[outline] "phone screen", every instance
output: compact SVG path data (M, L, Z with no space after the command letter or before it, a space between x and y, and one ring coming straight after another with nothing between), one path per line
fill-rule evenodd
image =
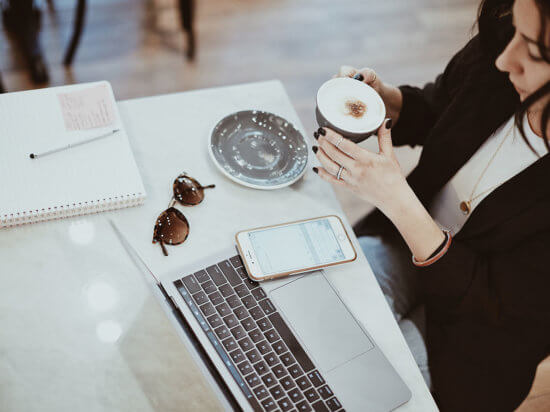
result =
M343 260L345 256L328 219L322 219L307 222L249 232L248 236L256 257L264 275L283 273L288 271L297 270Z

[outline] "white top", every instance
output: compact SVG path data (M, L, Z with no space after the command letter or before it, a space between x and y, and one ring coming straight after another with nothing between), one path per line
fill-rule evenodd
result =
M501 143L506 139L490 165L481 179L472 197L476 196L487 190L488 191L471 202L472 211L478 206L483 199L499 186L534 163L538 158L525 143L516 127L510 134L511 128L515 126L513 116L489 138L440 191L435 197L429 208L430 214L441 227L446 228L454 235L462 228L471 214L465 215L459 208L461 202L469 200L472 190L492 157ZM525 117L523 123L526 136L537 153L542 156L548 152L543 140L534 133Z

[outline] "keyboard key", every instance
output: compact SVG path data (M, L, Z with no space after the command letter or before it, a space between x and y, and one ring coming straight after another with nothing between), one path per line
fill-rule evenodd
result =
M208 281L202 284L201 285L201 286L205 292L205 293L210 294L216 291L217 289L213 282L210 280L208 280Z
M296 385L293 379L288 375L284 377L283 377L279 382L283 388L287 391L288 391L293 388L297 386Z
M287 412L291 410L293 407L293 405L291 401L286 397L277 402L279 406L282 410L283 412Z
M246 353L247 358L251 361L250 362L254 364L262 359L257 349L252 349Z
M206 271L204 270L200 270L194 274L195 278L199 281L197 282L201 283L201 284L210 280L210 278Z
M255 328L256 325L252 319L252 318L249 317L241 321L241 323L245 331L249 331Z
M193 275L189 275L185 277L182 280L185 286L190 294L193 294L201 290L200 286L196 279Z
M330 412L329 410L321 400L318 401L312 404L311 405L315 412Z
M298 388L294 388L287 393L291 400L295 403L299 402L300 401L304 398L303 394L300 392Z
M202 291L200 291L192 295L194 300L195 300L196 304L200 306L201 305L207 302L208 302L208 298L204 292Z
M270 353L264 356L264 359L268 365L270 367L278 363L278 360L276 356L273 352Z
M241 305L234 309L233 310L233 311L239 320L241 320L248 316L248 311Z
M207 267L206 270L216 285L218 286L222 285L227 282L225 278L220 270L216 265L214 265Z
M284 391L280 385L277 385L269 389L270 392L274 399L278 399L284 396Z
M238 325L239 325L237 318L232 314L226 315L223 319L225 323L230 329Z
M258 328L255 329L249 332L249 335L252 340L254 343L258 343L259 341L263 340L263 336L261 332L260 332Z
M267 372L268 372L268 368L266 363L264 363L266 362L262 360L253 365L256 371L260 376Z
M230 337L221 342L223 343L222 344L225 348L227 352L230 352L237 348L237 344L235 340L231 337Z
M235 339L238 340L239 340L246 336L246 332L245 332L243 327L239 325L230 330L230 331Z
M312 385L305 375L303 376L302 376L297 379L296 380L297 385L299 386L302 391L304 391L312 386Z
M257 320L257 323L260 329L264 332L272 327L271 323L266 319L268 318L263 318L259 320Z
M216 309L220 315L220 316L224 317L231 313L231 311L227 303L223 302L222 304L216 306Z
M272 373L268 373L261 378L264 383L268 388L276 384L277 384L277 382L273 374Z
M327 401L326 400L326 405L328 406L331 411L336 411L342 407L341 403L336 399L338 398L332 398Z
M287 374L285 367L281 364L280 363L276 365L272 368L272 370L273 372L277 378L277 379L281 379L283 377Z
M238 274L241 278L241 279L245 279L248 278L248 275L245 270L244 267L240 267L242 268L237 268L236 270Z
M262 308L266 315L269 315L276 312L276 309L270 299L265 299L260 301L259 302L259 306Z
M330 387L326 385L318 389L319 394L320 394L323 399L327 399L333 396L334 394L330 388Z
M237 366L239 370L243 376L250 374L252 372L253 372L251 364L247 361L243 361L243 362L237 365Z
M307 374L308 377L315 387L318 387L326 383L320 373L316 370Z
M261 403L267 412L269 412L276 409L278 407L272 398L267 398L261 401Z
M256 320L257 320L263 317L264 315L262 311L259 306L255 306L249 310L250 315Z
M299 365L297 364L293 364L295 365L291 365L288 369L288 371L293 378L295 379L301 375L302 373L302 371Z
M230 258L229 260L235 269L236 268L243 266L242 260L240 256L238 255Z
M223 340L231 336L229 331L226 326L221 326L214 330L214 331L220 340Z
M224 300L220 293L216 291L208 296L210 300L213 304L215 306L222 304L224 301Z
M256 306L256 301L252 295L248 294L241 299L242 301L242 302L247 309L250 309Z
M316 400L320 398L314 388L312 388L305 391L304 390L304 395L307 400L311 403L315 402Z
M234 363L237 364L245 360L245 358L243 352L239 349L237 349L230 353L229 354Z
M288 352L280 356L281 361L284 365L288 367L288 366L292 365L295 361L294 357Z
M233 294L225 298L230 307L233 309L240 305L240 299L234 294Z
M264 355L271 351L271 346L266 342L268 341L263 340L263 341L256 344L257 349L259 350L260 354Z
M248 289L245 285L241 284L239 285L237 285L234 289L238 296L242 298L242 297L246 296L249 292L248 293Z
M305 372L308 372L315 368L313 363L303 349L292 332L291 331L282 318L279 313L274 313L269 315L269 319L289 349L296 357L298 362Z
M244 283L248 288L249 289L253 289L259 286L259 283L247 277L248 278L244 279Z
M255 387L253 390L257 398L260 400L264 398L269 395L267 390L265 386L262 385Z
M216 313L216 311L214 307L211 303L208 302L200 306L200 308L205 317L211 316L212 315Z
M264 333L264 334L266 338L270 343L274 343L275 341L279 340L279 336L277 332L273 329L272 329L268 331Z
M282 341L281 339L280 341L279 341L272 345L273 350L279 355L280 355L286 351L288 350Z
M219 261L218 266L221 270L227 279L229 283L233 286L235 286L243 282L242 281L242 280L228 260L224 261L220 262Z
M300 402L295 406L297 407L298 411L303 412L308 412L312 411L312 410L308 403L305 400Z
M238 342L242 350L246 352L251 349L253 348L253 344L249 337L245 337Z
M251 293L257 301L259 301L267 297L267 296L262 288L257 288L253 290L252 289Z
M222 284L224 285L219 286L219 291L221 292L222 296L227 297L233 294L233 289L228 283Z
M213 315L207 318L207 319L213 329L223 324L223 322L222 320L217 313Z
M252 388L260 384L260 379L256 373L251 373L251 374L245 377L245 379L251 388Z

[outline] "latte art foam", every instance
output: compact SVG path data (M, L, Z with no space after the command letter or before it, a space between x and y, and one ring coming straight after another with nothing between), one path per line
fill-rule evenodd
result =
M376 91L364 83L354 79L348 78L335 78L324 83L320 88L317 94L317 109L326 120L335 127L343 131L356 134L369 133L376 130L383 122L385 115L385 107L383 101Z

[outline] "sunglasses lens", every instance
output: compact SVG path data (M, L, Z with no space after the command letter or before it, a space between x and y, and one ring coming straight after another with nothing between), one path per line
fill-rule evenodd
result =
M172 207L163 212L157 219L154 229L153 243L160 242L164 254L168 255L163 244L176 245L183 243L186 239L189 233L189 225L187 220L183 214L178 210Z
M173 187L174 196L176 200L185 205L195 205L201 202L204 198L204 190L199 183L194 179L188 176L184 175L179 175L174 182Z

